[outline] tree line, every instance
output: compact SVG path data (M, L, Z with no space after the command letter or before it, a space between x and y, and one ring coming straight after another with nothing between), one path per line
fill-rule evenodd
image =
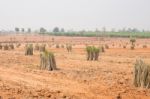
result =
M28 32L29 33L34 32L30 29L32 28L28 28L26 31L25 28L21 28L15 27L15 32L17 33L22 32L20 33ZM59 27L55 27L52 32L57 33L62 32L60 33L64 33L65 32L64 28L62 28L60 29ZM48 30L42 27L39 29L39 33L46 33L50 31L46 31Z

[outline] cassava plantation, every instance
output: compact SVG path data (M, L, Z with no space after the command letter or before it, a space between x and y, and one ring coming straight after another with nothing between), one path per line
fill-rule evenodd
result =
M0 0L0 99L150 99L150 0Z
M34 98L41 99L54 98L59 99L63 98L72 99L115 99L120 96L123 99L149 99L149 88L150 76L149 78L150 71L149 66L150 62L150 39L145 39L135 38L136 42L132 43L131 38L116 38L100 37L100 41L97 37L76 37L54 36L44 35L46 36L37 35L39 36L23 35L15 35L16 41L18 42L9 42L10 35L5 36L1 36L0 39L0 59L0 96L8 98L15 97L15 99L21 98L30 99ZM22 40L24 37L28 38L27 41ZM55 43L51 41L52 38L55 39ZM134 45L134 49L130 48ZM44 37L45 42L42 41ZM147 47L143 47L144 44Z

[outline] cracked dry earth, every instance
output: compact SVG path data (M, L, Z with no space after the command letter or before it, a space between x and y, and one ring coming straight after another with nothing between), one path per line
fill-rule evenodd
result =
M39 52L35 52L33 56L24 56L24 46L22 43L22 47L7 51L0 50L0 99L150 99L150 89L143 89L134 87L132 83L133 69L134 63L136 58L141 57L145 59L148 63L150 60L150 49L141 49L139 48L133 51L128 49L117 48L113 48L107 49L105 53L100 54L99 61L86 61L86 53L84 48L80 48L78 47L74 48L72 53L67 53L66 49L62 49L48 48L48 49L55 53L58 70L56 71L49 71L39 70Z

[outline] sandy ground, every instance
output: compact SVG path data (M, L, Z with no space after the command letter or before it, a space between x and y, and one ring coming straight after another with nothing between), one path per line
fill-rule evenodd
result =
M98 61L86 61L85 44L89 44L93 45L99 44L98 38L69 37L55 37L55 43L60 44L64 44L70 42L74 44L72 53L68 53L65 48L61 48L57 49L53 46L51 48L47 46L47 49L54 52L56 59L58 70L56 71L49 71L39 70L40 57L40 53L37 51L35 51L33 56L24 56L24 47L23 40L24 36L14 36L17 42L22 40L21 47L17 48L8 51L0 50L0 99L61 99L150 99L150 90L147 89L137 88L133 86L133 68L136 58L142 57L146 62L150 62L150 49L149 45L150 43L150 39L137 39L137 45L135 50L129 50L129 44L127 45L127 49L123 49L122 45L129 43L129 39L123 38L105 38L101 39L101 44L108 44L110 47L110 49L107 49L105 53L101 53ZM31 36L26 38L29 41L41 41L45 40L45 42L50 43L52 37L44 36L46 37L40 36ZM9 41L11 36L0 36L0 42ZM149 48L143 49L142 47L145 43ZM113 43L116 46L112 46Z

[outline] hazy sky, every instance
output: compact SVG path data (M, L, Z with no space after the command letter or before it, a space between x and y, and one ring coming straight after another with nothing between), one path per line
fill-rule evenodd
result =
M88 30L97 28L101 29L104 26L110 29L111 28L135 27L136 27L140 29L144 28L145 29L150 29L150 0L0 0L0 29L12 29L15 27L23 27L27 28L30 27L36 29L40 27L44 27L48 29L52 29L56 26L60 27L64 27L66 29L73 29L75 30L86 29Z

